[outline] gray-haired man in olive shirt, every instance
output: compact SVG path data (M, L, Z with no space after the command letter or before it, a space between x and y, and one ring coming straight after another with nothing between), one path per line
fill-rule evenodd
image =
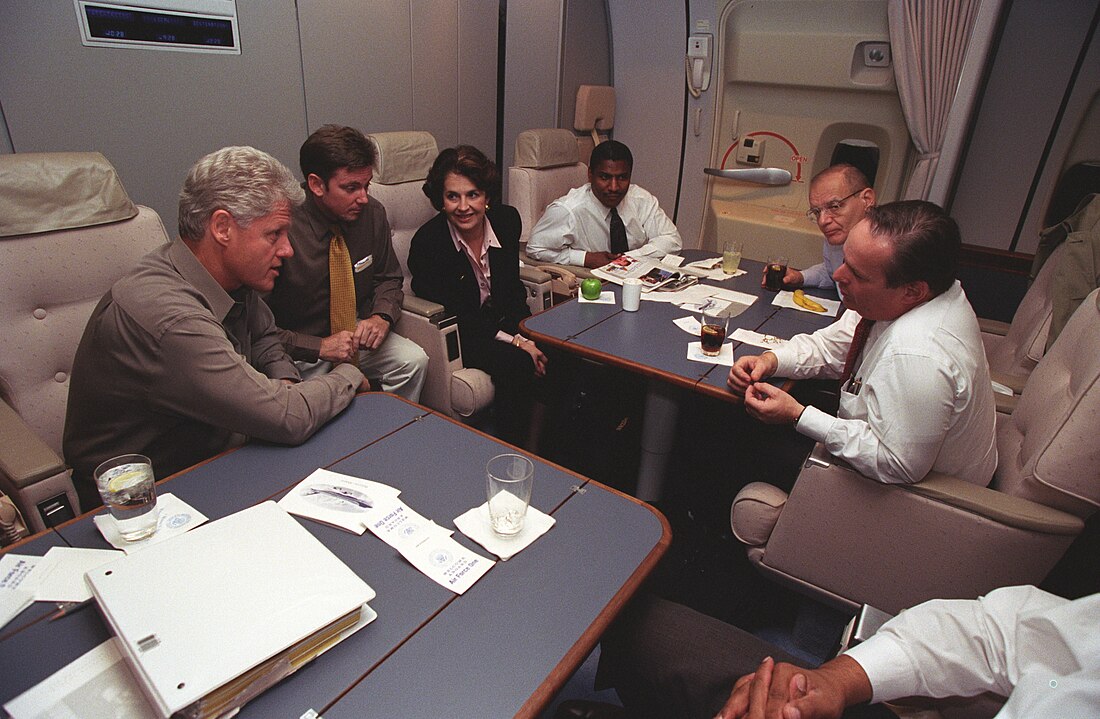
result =
M101 461L133 451L150 456L158 479L187 467L250 437L288 444L301 443L348 405L365 380L354 364L340 364L330 373L304 381L283 348L270 311L256 292L270 291L284 259L293 253L287 236L292 206L301 203L304 193L288 169L268 154L250 147L228 147L201 158L190 171L180 195L179 226L181 239L147 254L130 274L118 281L96 306L74 359L63 445L84 508L100 503L91 475Z

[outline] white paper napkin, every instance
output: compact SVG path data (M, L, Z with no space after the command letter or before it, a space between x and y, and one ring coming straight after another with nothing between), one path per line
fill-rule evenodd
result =
M700 335L701 329L701 325L698 319L693 316L687 316L673 320L674 324L684 331L696 337Z
M319 468L299 483L277 503L290 514L311 519L361 535L365 531L366 526L377 513L372 511L400 495L399 489L374 481Z
M103 537L113 546L129 554L183 533L208 521L206 516L169 492L157 497L157 504L154 511L158 511L157 530L153 535L141 540L130 542L123 539L117 528L117 524L110 514L95 515L93 521Z
M583 303L606 304L615 304L615 297L613 292L609 290L606 290L601 292L600 296L596 299L590 300L583 297L582 295L578 294L577 297L578 302Z
M455 526L464 534L497 556L504 562L528 546L545 533L555 524L556 520L532 506L528 506L523 529L515 535L507 537L496 534L491 528L488 510L488 502L472 508L454 520Z
M734 360L732 343L726 343L723 344L718 355L714 356L708 356L703 354L701 348L701 343L698 341L687 344L687 359L692 361L729 366L733 366Z
M806 296L820 304L826 308L826 312L816 312L800 306L794 303L793 296L793 292L784 290L777 293L772 302L775 306L790 308L816 315L835 317L839 309L840 302L836 300L831 300L811 295Z
M36 572L44 572L35 591L35 601L80 602L91 598L91 592L84 580L84 574L105 563L124 556L123 551L62 547L53 547L44 555L44 561L36 568Z
M737 328L730 336L730 339L755 346L767 349L772 349L786 344L788 340L769 335L762 334L757 332L741 328Z

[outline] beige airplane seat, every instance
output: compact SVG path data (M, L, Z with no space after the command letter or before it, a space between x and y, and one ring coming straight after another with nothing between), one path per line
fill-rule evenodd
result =
M864 603L891 613L932 598L972 598L1000 586L1041 582L1100 504L1100 446L1095 437L1100 411L1100 289L1089 295L1034 370L1012 414L998 414L997 437L999 464L988 489L934 472L914 485L885 485L862 476L816 446L789 495L766 483L750 483L739 492L730 509L734 534L745 544L751 561L768 577L836 606L853 609Z
M608 133L614 128L615 114L615 92L612 86L580 85L577 92L574 119L574 128L579 134L576 139L580 161L588 166L592 150L596 145L608 139Z
M547 206L553 201L587 182L587 167L578 160L578 149L575 136L566 129L535 129L522 131L516 138L514 165L509 168L509 203L519 211L522 223L521 245L525 248L532 229L542 216ZM578 284L577 277L588 277L592 274L584 267L562 266L543 262L523 254L524 265L537 267L554 277L553 295L572 296L576 294Z
M437 214L421 188L438 153L436 141L429 132L412 131L368 134L377 152L375 171L369 192L384 205L392 232L392 242L403 272L405 293L402 315L395 328L397 332L419 344L429 356L428 374L420 401L431 408L455 418L469 419L490 405L494 395L492 382L484 371L463 366L456 318L448 313L443 306L417 297L412 293L407 261L411 239L420 226ZM550 278L544 273L526 268L520 272L528 294L528 305L541 308L549 302Z
M151 209L133 204L110 163L98 152L0 154L0 334L5 344L0 360L0 490L14 499L32 531L39 531L79 512L79 504L60 451L70 375L75 352L90 314L104 293L145 254L169 239L159 216Z
M979 319L982 332L982 338L993 379L1017 393L1021 392L1030 374L1045 352L1053 314L1053 290L1057 265L1065 253L1065 245L1055 249L1048 260L1039 271L1022 299L1010 324L987 319Z

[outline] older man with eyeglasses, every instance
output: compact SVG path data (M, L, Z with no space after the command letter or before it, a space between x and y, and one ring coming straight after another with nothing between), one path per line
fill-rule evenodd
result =
M875 205L876 199L875 192L864 173L852 165L843 162L831 166L817 174L810 182L809 197L810 207L806 214L809 219L816 223L824 237L822 262L802 270L788 268L783 280L784 288L834 288L833 274L844 261L843 247L850 231L865 216L867 209Z

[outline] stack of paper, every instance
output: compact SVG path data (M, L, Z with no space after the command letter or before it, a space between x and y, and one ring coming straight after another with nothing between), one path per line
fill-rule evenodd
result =
M453 532L420 515L399 499L399 490L384 484L318 468L278 502L287 512L317 520L359 534L368 529L396 550L421 572L449 590L462 594L495 564L452 539Z
M376 593L302 526L273 502L265 502L88 572L86 579L138 680L159 716L165 719L179 711L194 717L217 717L234 710L376 617L366 604Z

